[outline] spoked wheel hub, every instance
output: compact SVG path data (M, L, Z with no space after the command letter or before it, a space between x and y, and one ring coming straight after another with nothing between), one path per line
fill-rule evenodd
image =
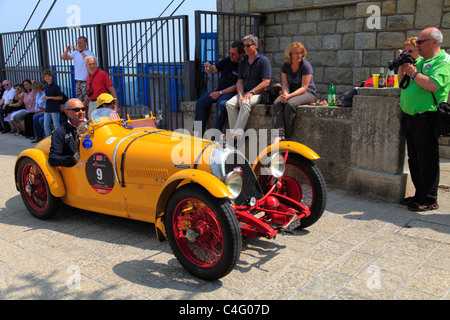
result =
M189 261L197 266L206 267L211 267L218 263L222 256L223 252L223 243L224 239L221 227L216 217L211 209L206 204L199 200L195 199L185 199L178 204L174 212L173 221L175 240L178 246Z

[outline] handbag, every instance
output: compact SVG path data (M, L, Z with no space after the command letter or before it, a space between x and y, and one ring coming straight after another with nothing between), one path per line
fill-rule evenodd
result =
M439 136L450 136L450 104L445 102L441 102L437 107L437 131ZM437 101L433 93L433 92L431 92L432 95L435 103L437 106Z

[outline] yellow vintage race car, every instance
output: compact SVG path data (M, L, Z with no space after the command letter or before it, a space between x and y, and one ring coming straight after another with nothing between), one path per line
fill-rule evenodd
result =
M310 226L320 218L326 206L326 188L323 176L313 161L319 158L317 154L307 147L296 142L286 141L270 145L261 152L251 166L243 154L223 141L214 142L185 134L158 129L152 116L134 120L121 118L111 109L97 109L91 116L91 120L78 128L80 160L74 167L51 167L48 162L51 138L44 139L34 148L24 150L18 157L15 167L15 182L26 207L33 216L42 219L49 219L57 212L59 203L86 210L155 224L157 237L161 241L168 239L174 254L182 266L197 277L210 280L221 278L230 272L239 260L243 238L264 237L273 238L278 234Z

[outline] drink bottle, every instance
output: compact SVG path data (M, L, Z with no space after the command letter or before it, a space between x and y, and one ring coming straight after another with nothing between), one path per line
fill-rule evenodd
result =
M384 88L386 85L386 77L384 73L384 67L381 67L380 69L379 84L379 88Z
M335 89L333 83L331 83L328 90L328 105L331 106L335 106L336 104Z

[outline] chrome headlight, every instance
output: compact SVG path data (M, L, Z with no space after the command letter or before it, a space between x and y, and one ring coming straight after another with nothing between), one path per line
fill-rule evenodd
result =
M272 155L270 165L270 171L273 176L278 179L284 174L285 168L285 161L283 156L279 153L276 153Z
M230 171L232 172L228 173L225 179L225 184L228 189L231 193L231 194L228 198L232 199L233 200L237 198L241 192L242 191L243 181L242 174L237 171Z

